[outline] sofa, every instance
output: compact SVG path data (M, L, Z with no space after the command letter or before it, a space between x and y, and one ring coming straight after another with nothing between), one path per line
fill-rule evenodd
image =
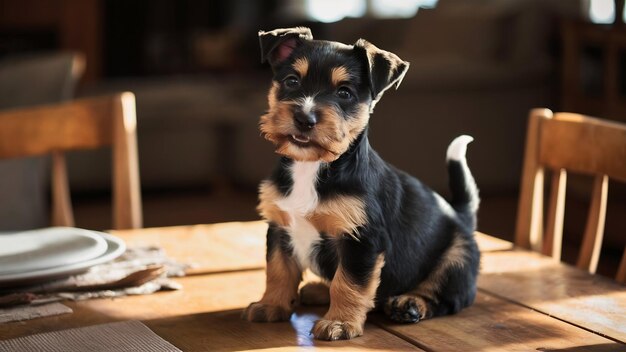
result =
M580 9L578 2L526 0L484 0L478 1L440 0L434 9L420 9L415 17L408 19L345 19L337 23L320 25L313 35L317 38L351 42L363 37L411 62L411 67L398 91L389 91L377 106L371 121L371 142L385 159L419 177L436 189L446 192L444 157L447 144L458 134L472 134L476 139L469 152L469 159L483 194L514 190L518 187L527 114L531 108L539 106L555 107L555 90L558 74L554 43L558 18L577 16ZM82 92L87 95L123 90L132 90L137 96L138 138L142 184L147 189L205 187L218 180L251 188L270 172L276 158L269 143L259 137L257 122L266 107L265 97L271 74L268 66L257 70L217 75L188 75L154 78L109 80ZM109 163L96 163L93 158L76 156L70 158L70 179L75 190L106 189L109 181L104 178Z

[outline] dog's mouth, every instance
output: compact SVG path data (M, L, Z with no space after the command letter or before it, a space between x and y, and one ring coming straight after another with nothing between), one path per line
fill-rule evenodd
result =
M299 146L305 147L310 145L311 139L309 136L292 134L289 136L289 140L293 143Z
M309 161L315 161L322 160L327 162L331 162L337 159L341 153L339 153L328 148L319 143L314 136L310 136L301 134L265 134L265 138L272 142L277 146L276 153L298 160Z

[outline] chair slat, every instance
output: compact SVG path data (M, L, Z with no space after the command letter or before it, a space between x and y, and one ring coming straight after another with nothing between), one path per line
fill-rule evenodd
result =
M563 229L565 206L566 185L567 181L567 174L565 169L561 169L553 172L551 180L551 191L548 209L546 230L543 245L542 253L546 255L551 256L557 261L561 260Z
M520 190L515 237L515 244L520 247L529 249L540 250L543 232L543 193L544 171L537 161L539 133L540 124L543 119L548 119L552 117L552 112L548 109L533 109L530 114L527 131L524 164Z
M603 239L606 214L606 210L608 190L608 175L599 175L594 178L594 182L591 202L588 215L587 223L577 263L577 266L582 269L587 270L591 273L595 273L597 268Z
M66 160L64 155L60 152L54 152L52 155L52 171L51 176L52 186L52 216L51 222L53 226L68 226L73 227L75 224L72 208L67 175Z
M142 206L140 190L136 129L135 96L131 93L122 93L121 98L121 104L115 106L113 124L113 198L114 208L113 221L115 229L143 228L142 217Z

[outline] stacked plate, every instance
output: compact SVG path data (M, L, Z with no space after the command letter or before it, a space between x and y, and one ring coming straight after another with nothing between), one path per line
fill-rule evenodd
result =
M84 271L95 265L110 261L121 255L126 249L124 242L118 238L105 233L69 227L53 227L29 231L8 233L0 233L0 287L22 285L42 282L64 277Z

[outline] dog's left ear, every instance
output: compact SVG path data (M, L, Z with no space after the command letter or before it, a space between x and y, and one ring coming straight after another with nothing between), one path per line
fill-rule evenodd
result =
M261 50L261 61L263 62L268 61L273 68L287 59L298 45L302 43L303 40L312 40L313 38L312 34L309 28L303 27L296 27L292 28L286 28L276 29L268 32L262 31L258 33Z
M369 70L369 77L372 96L372 102L370 108L370 113L375 105L387 89L393 86L397 89L409 68L409 62L403 61L396 55L390 52L380 49L363 39L359 39L354 45L354 50L358 52L365 61L366 59Z

